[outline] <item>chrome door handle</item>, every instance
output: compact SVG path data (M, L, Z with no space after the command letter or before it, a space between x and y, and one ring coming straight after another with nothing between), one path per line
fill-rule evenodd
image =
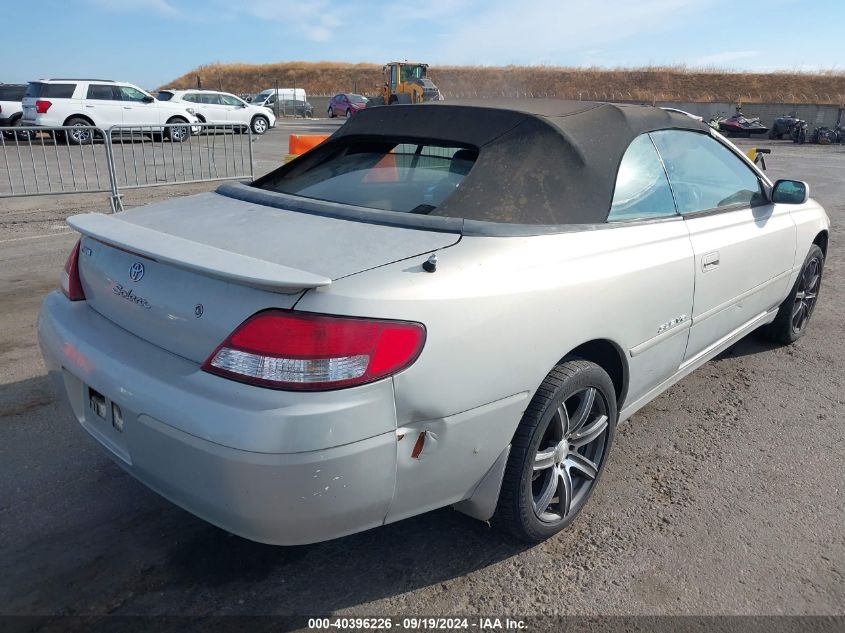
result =
M132 107L130 106L123 106L124 109L132 109Z
M718 267L720 263L720 255L718 251L705 254L702 258L702 271L707 272L714 269Z
M95 107L94 105L86 104L85 107L87 108L91 108Z

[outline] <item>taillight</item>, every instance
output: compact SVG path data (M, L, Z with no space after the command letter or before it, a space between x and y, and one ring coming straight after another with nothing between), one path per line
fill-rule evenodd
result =
M52 102L47 100L36 100L35 104L36 112L39 114L45 114L49 109L52 105Z
M61 286L63 292L69 300L74 301L86 300L79 275L78 262L81 240L76 242L76 244L67 260L64 269Z
M215 350L203 365L203 370L236 380L265 387L293 390L326 390L369 383L394 374L410 366L419 356L425 340L425 328L420 323L319 315L272 309L257 313L242 324Z

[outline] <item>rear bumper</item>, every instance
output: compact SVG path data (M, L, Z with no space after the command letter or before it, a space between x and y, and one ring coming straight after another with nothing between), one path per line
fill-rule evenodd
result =
M342 436L342 427L357 415L373 415L372 390L356 396L354 388L327 408L301 397L315 394L292 394L247 387L200 372L196 364L164 351L115 326L81 302L71 303L57 292L46 297L38 321L38 336L51 381L80 424L120 466L153 490L201 518L241 536L265 543L292 545L323 541L383 524L393 495L396 471L395 418L383 421L393 428L343 444L318 430L317 441L326 447L314 448L314 439L300 437L329 423ZM88 402L91 388L107 398L107 418L98 417ZM393 407L391 382L374 383L380 397L388 399L386 410ZM118 432L112 421L112 402L122 411L123 430ZM279 400L277 409L261 410L275 394ZM310 450L279 450L278 439L286 437L289 448ZM244 397L232 402L232 387L243 390ZM214 397L223 395L229 406L215 406ZM231 428L230 434L221 433L221 425ZM313 411L312 420L302 410ZM274 423L266 425L268 412Z

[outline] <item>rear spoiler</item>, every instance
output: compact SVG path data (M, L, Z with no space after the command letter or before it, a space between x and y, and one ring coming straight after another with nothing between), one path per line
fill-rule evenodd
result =
M68 224L83 235L117 248L157 261L193 271L206 276L275 292L288 293L300 290L331 285L331 279L326 277L193 241L127 222L112 215L90 213L68 217Z

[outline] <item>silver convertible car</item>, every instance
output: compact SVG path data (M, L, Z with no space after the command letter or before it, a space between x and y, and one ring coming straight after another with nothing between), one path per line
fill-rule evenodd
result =
M87 213L68 219L81 236L65 267L62 289L45 297L37 329L50 376L77 421L121 467L162 496L213 524L255 541L291 545L332 539L449 505L532 543L547 538L573 521L593 493L610 452L616 426L673 384L748 333L761 327L778 342L791 343L804 334L816 303L828 242L829 219L801 181L771 181L729 142L694 118L651 107L549 100L376 107L360 112L320 146L252 183L227 183L214 191L108 215Z

